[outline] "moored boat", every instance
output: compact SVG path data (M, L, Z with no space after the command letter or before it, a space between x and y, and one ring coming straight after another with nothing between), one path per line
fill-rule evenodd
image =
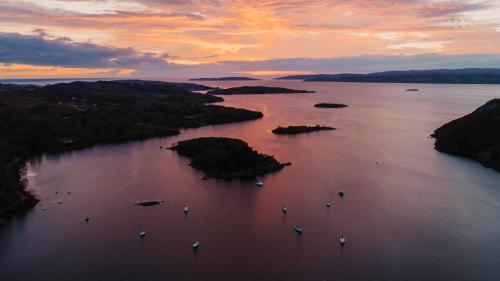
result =
M294 225L294 229L297 233L302 234L303 230L303 229L299 224L295 224L297 225Z

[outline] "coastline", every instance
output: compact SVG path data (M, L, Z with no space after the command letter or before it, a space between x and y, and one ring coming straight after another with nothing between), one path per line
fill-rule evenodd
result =
M128 142L158 137L178 135L181 128L195 128L212 125L247 121L262 118L263 113L244 109L209 104L223 99L214 96L190 92L170 83L152 81L128 80L122 81L57 84L31 89L21 87L1 93L1 103L8 106L0 107L6 129L0 143L0 218L8 216L33 207L38 201L35 195L26 190L22 175L22 169L29 158L46 153L57 153L87 148L98 144ZM69 97L64 92L72 93Z

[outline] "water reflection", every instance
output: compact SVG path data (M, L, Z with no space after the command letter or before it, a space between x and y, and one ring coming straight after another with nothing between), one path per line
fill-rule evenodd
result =
M185 130L178 136L102 146L55 155L44 155L28 162L29 188L33 188L43 201L33 210L0 226L0 269L6 280L116 280L370 280L494 280L499 276L500 250L500 174L484 168L475 162L439 153L433 150L433 140L427 137L441 124L471 111L489 99L498 96L499 86L419 85L419 93L404 92L413 86L393 84L311 83L288 81L253 81L248 83L316 90L315 94L293 95L229 96L224 104L262 111L266 116L260 120ZM265 187L257 188L254 181L201 180L204 174L188 166L189 160L163 148L175 142L201 136L221 136L241 138L261 152L273 155L282 162L292 162L291 166L264 177ZM269 132L278 125L317 125L331 125L338 130L294 136L276 136ZM317 101L349 104L345 109L322 109L312 107ZM161 204L146 208L133 205L136 201L151 198L166 200ZM295 233L292 226L299 222L305 230L302 235ZM210 82L219 86L238 85L238 82ZM342 234L349 240L343 248L338 244ZM201 240L201 247L193 253L192 242ZM138 232L147 230L145 240L139 239ZM339 188L346 192L344 199L337 196ZM189 214L183 214L184 205L189 205ZM324 207L327 200L333 201L330 208ZM281 209L284 204L289 208L285 215ZM91 218L87 225L84 220L87 215Z

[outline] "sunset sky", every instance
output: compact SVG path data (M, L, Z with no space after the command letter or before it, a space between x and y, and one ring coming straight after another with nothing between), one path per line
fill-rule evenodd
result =
M180 77L238 75L276 75L308 73L368 72L385 70L478 67L500 67L500 1L496 0L352 0L227 1L223 0L67 0L0 0L0 78L61 77Z

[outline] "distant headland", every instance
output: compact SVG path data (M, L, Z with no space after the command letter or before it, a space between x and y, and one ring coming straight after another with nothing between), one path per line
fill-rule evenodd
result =
M315 82L346 82L401 83L420 83L443 84L500 84L500 68L467 68L465 69L446 69L424 70L394 71L378 72L366 74L352 74L348 73L342 74L322 74L298 75L279 77L275 79L283 80L299 80Z
M210 77L192 78L188 80L190 81L244 81L261 80L256 78L246 77L231 76L229 77Z
M207 93L213 95L234 95L255 94L287 94L310 93L314 93L314 91L300 90L296 90L287 88L279 87L254 86L253 86L244 86L240 87L236 87L224 89L216 89L208 91Z

